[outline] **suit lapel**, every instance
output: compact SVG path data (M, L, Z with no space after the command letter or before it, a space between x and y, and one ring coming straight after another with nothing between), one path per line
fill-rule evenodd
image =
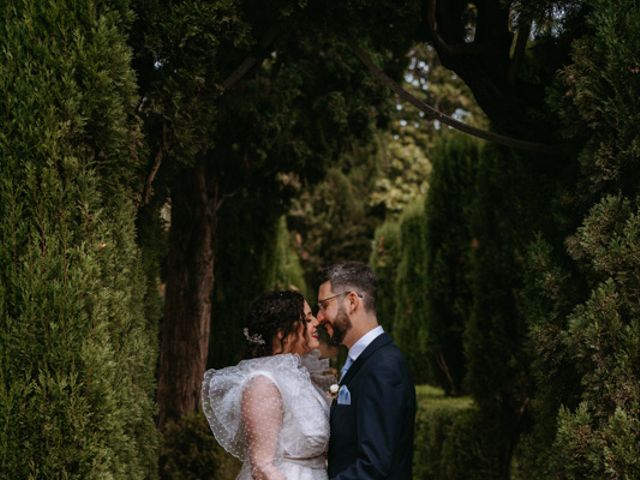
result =
M340 385L347 384L356 374L366 361L375 351L384 346L392 343L391 337L387 333L383 333L372 341L358 357L354 363L351 366L342 380L340 381Z

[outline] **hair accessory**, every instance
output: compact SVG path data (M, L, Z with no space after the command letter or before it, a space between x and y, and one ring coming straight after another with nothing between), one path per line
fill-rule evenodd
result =
M244 328L243 333L248 343L253 344L262 345L266 344L261 334L257 334L251 335L250 336L248 328Z

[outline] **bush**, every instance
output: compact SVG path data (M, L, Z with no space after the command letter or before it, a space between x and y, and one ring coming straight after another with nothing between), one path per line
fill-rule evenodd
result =
M590 0L585 3L585 18L589 33L572 42L572 61L560 73L548 100L563 118L566 137L580 139L583 146L578 155L579 170L572 180L576 192L569 196L566 189L556 194L558 206L570 211L574 224L562 243L552 241L547 234L530 249L532 271L527 302L536 308L529 308L529 317L533 319L529 335L535 356L533 364L537 390L533 403L534 428L518 454L518 478L589 479L640 478L638 447L640 439L640 285L638 274L640 243L640 171L637 166L640 155L640 135L637 127L640 120L640 79L637 68L640 48L640 14L636 0ZM573 198L567 206L566 197Z
M4 8L0 31L0 91L5 105L0 114L0 351L0 478L124 479L157 477L157 436L153 420L153 406L156 327L145 320L145 282L134 229L136 172L140 167L134 151L140 140L139 127L134 115L137 101L135 79L130 66L131 56L126 40L126 28L131 21L126 2L81 2L14 2Z
M236 478L240 468L241 463L218 445L210 429L206 419L202 413L198 412L184 416L178 420L168 422L164 430L160 461L161 469L161 478L165 480L232 480Z
M484 480L499 478L499 454L492 440L493 427L482 422L477 409L469 397L445 397L443 391L437 388L424 385L417 387L418 408L416 422L413 478L417 480L454 480L473 479Z

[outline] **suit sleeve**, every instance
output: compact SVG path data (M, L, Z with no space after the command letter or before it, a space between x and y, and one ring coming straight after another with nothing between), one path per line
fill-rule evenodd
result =
M399 446L402 423L406 422L407 392L407 380L398 364L388 363L368 372L363 384L360 388L360 397L357 403L357 418L356 425L359 442L357 459L355 463L335 476L331 480L363 480L384 479L388 477L393 466L394 447Z

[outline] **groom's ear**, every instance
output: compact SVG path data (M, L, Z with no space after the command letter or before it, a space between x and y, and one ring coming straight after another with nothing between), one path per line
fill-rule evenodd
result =
M361 300L355 292L350 292L348 296L347 297L349 309L349 313L353 313L357 310L359 306L362 307L362 303Z

